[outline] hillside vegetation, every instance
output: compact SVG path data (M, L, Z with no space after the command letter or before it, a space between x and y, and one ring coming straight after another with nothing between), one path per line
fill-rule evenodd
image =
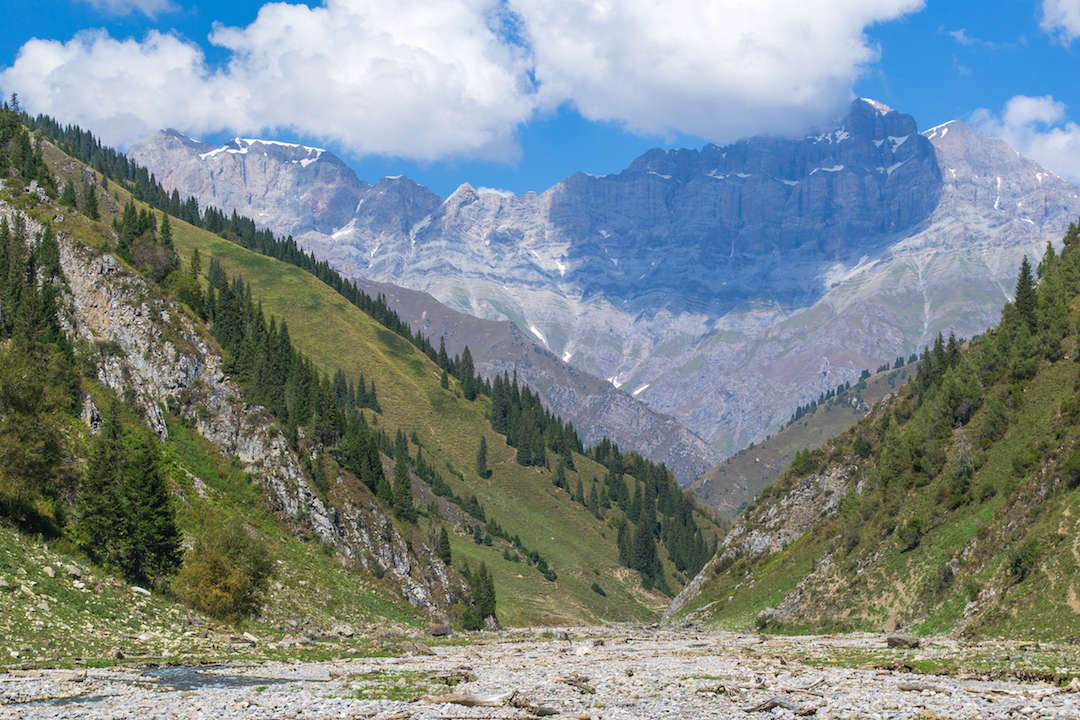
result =
M726 627L755 626L783 631L907 628L919 633L953 632L966 636L1018 635L1036 638L1068 638L1080 635L1080 543L1080 352L1076 330L1080 309L1080 246L1076 224L1071 225L1060 255L1050 246L1034 271L1025 259L1019 273L1015 301L1005 305L1000 325L968 345L941 338L922 355L916 376L857 425L812 452L803 453L754 503L698 578L699 586L678 601L679 610Z
M280 259L245 248L246 235L199 227L216 216L184 202L172 217L137 199L153 188L142 172L83 132L38 119L36 139L14 125L10 133L25 170L12 169L1 200L85 253L117 255L121 275L135 276L185 324L202 333L195 341L222 355L225 375L240 387L246 405L274 420L265 433L281 433L300 462L300 496L323 515L310 516L199 433L217 421L189 403L201 390L147 406L140 387L113 393L99 381L119 351L105 343L70 350L65 332L56 333L68 390L35 409L35 421L58 427L49 483L5 498L0 520L21 531L4 535L8 554L0 573L11 588L17 568L39 566L34 554L57 553L113 581L133 580L116 559L71 531L85 514L76 498L95 467L86 463L101 442L78 417L119 416L124 446L152 446L186 548L200 549L223 526L238 526L268 553L273 570L258 613L245 623L261 631L386 623L403 629L421 623L426 612L405 603L408 590L378 570L381 560L353 557L327 539L348 530L332 527L344 517L393 517L394 539L386 550L426 564L434 551L469 588L452 592L449 618L467 627L492 610L506 624L649 620L705 560L716 542L716 527L680 493L667 470L606 443L584 452L573 429L543 411L535 397L508 377L496 382L475 377L466 357L445 358L389 315L381 301L359 296L305 256ZM167 581L178 556L145 577L169 608L200 576L180 568L180 585ZM170 320L151 309L150 318L182 353L197 350L169 329ZM81 623L109 628L108 614L86 608L72 610ZM261 234L262 250L274 252L296 246ZM26 531L42 533L49 547L36 551ZM43 629L35 624L11 635L13 644ZM355 526L376 545L382 528ZM97 173L60 149L61 145L98 166ZM174 606L190 622L201 622L199 612ZM15 471L5 470L4 488L17 488ZM5 357L16 357L11 339L4 343ZM58 275L58 295L64 298L66 279Z

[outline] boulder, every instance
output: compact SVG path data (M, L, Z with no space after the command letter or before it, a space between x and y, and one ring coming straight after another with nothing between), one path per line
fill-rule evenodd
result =
M920 647L920 640L914 637L905 635L896 634L887 636L886 641L887 647L892 648L903 648L914 649Z
M427 629L428 634L434 637L439 637L450 636L452 633L452 629L450 625L445 623L431 624Z

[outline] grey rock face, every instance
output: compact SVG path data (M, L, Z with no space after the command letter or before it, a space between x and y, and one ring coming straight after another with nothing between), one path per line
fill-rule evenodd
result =
M620 174L598 177L577 173L543 193L518 195L464 185L438 205L426 190L394 180L388 210L359 202L356 214L332 233L298 225L298 241L347 273L426 291L451 308L488 320L508 320L554 355L682 423L721 453L736 450L780 427L796 406L893 358L916 351L940 331L969 337L994 323L1013 285L1019 259L1060 238L1069 221L1080 215L1078 189L1026 160L999 141L985 138L956 122L920 134L912 117L860 99L835 128L801 139L755 138L723 147L645 153ZM149 155L135 155L164 178ZM506 356L480 359L506 368ZM555 385L544 396L555 407ZM242 213L258 210L253 204L239 204ZM269 225L281 233L293 226Z

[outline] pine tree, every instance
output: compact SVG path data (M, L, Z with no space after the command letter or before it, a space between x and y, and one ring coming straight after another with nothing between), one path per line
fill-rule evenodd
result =
M1037 296L1031 266L1026 255L1022 261L1016 286L1014 303L1020 317L1027 323L1029 330L1035 331L1037 327Z
M120 564L125 575L131 579L151 581L174 573L179 567L182 555L181 534L176 520L156 441L145 435L129 458L123 484L124 505L130 513L126 523L124 556Z
M566 468L564 462L560 460L553 475L552 482L554 486L565 489L567 485L566 476Z
M481 436L480 444L478 450L476 458L476 470L478 475L482 478L489 478L493 472L487 467L487 446L485 437Z
M392 493L391 503L393 512L398 518L412 522L416 520L416 511L413 505L411 487L411 480L409 474L406 455L402 452L398 452L396 461L393 481L391 489Z
M100 215L96 193L94 185L91 183L85 188L82 204L82 211L85 216L92 220L100 220Z
M164 246L171 249L173 246L173 239L170 221L168 215L163 212L159 232L159 238Z
M477 393L475 373L475 369L469 348L466 346L463 351L460 362L459 369L459 375L462 385L462 389L465 399L470 401L475 400Z
M449 379L447 371L444 368L441 372L440 381L440 386L444 389L448 389L449 385Z
M75 209L77 208L77 199L73 183L69 182L66 183L59 199L61 205Z
M445 527L441 527L437 543L436 551L438 556L447 566L451 565L452 559L451 549L447 531Z
M125 453L118 415L115 407L104 413L102 428L93 445L83 480L79 487L76 499L76 527L77 543L90 558L100 563L104 563L120 555L122 518L126 514L125 499L121 494L118 470L124 465Z
M193 252L190 262L190 272L192 276L197 278L201 273L201 258L197 247ZM211 283L211 288L214 286Z

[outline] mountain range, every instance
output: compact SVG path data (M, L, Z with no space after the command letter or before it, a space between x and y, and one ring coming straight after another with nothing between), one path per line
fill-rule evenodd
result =
M858 99L834 126L798 139L758 137L721 147L647 152L618 174L599 177L577 172L544 192L520 195L464 184L445 199L401 176L365 184L336 156L317 148L238 138L218 148L165 130L132 149L131 157L154 172L163 185L212 205L244 213L325 258L346 274L426 292L448 307L485 320L507 321L556 357L674 418L708 444L679 467L684 482L709 456L733 452L781 427L796 407L872 368L919 350L941 332L975 336L996 321L1021 255L1038 253L1080 214L1080 191L994 139L983 137L959 120L920 133L913 118L873 101ZM499 351L482 357L489 367L524 367ZM574 415L547 390L545 400L572 419ZM611 436L625 432L613 418Z

